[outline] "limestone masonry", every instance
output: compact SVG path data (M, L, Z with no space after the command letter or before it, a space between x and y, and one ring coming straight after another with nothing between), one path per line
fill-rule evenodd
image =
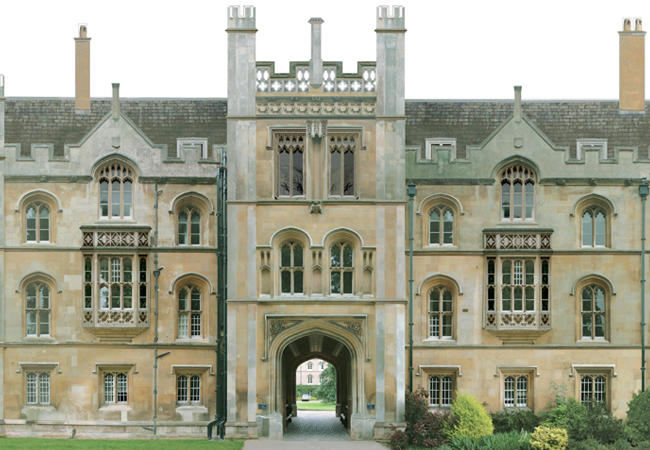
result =
M618 416L648 378L642 358L642 279L643 208L650 168L650 115L645 97L644 38L640 19L624 19L620 33L620 101L525 101L516 86L513 101L409 101L404 98L405 10L401 6L377 8L377 61L359 62L356 73L342 73L342 63L321 60L321 40L327 38L327 25L321 18L311 18L312 60L291 63L289 73L276 73L274 63L255 60L255 7L228 8L228 99L120 99L118 84L113 85L113 99L90 99L90 31L83 24L75 41L76 98L5 98L4 77L0 82L0 436L80 436L160 436L203 436L217 414L226 437L282 437L296 408L296 385L309 384L309 360L333 365L337 372L337 412L354 440L381 439L404 421L405 391L425 387L431 409L449 409L457 391L472 393L492 411L510 408L544 409L552 399L551 383L564 384L578 400L602 402ZM409 360L409 236L413 228L413 361ZM220 219L227 225L227 245L220 246ZM220 355L227 368L217 394ZM220 280L218 264L228 257Z

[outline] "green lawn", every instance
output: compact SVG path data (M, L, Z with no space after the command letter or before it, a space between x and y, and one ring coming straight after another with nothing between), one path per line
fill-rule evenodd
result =
M297 410L324 411L335 411L336 403L323 403L320 401L314 401L304 402L300 400L297 400Z
M218 442L192 439L182 440L163 439L149 440L117 440L95 439L57 439L35 438L1 438L0 443L1 450L28 449L47 450L54 449L77 450L105 450L122 449L137 450L141 449L162 450L209 450L241 450L245 441L230 441Z

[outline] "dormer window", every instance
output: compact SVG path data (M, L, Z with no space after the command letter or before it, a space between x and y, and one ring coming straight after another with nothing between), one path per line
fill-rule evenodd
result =
M458 159L463 160L467 159L465 151L457 151L456 138L430 138L426 140L425 159L429 160L433 159L433 153L438 150L451 150L451 159L456 160Z
M600 155L600 159L606 161L611 161L615 160L615 149L607 146L607 139L578 139L576 146L577 149L575 157L576 160L584 160L584 152L589 151L598 151Z
M208 140L205 138L181 138L177 140L177 147L175 152L169 152L168 157L170 159L183 159L184 152L193 150L198 152L200 159L213 159L212 150L208 146Z

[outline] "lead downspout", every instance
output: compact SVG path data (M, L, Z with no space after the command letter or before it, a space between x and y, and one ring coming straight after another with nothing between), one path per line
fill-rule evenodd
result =
M416 185L411 182L408 186L407 193L409 197L410 209L410 224L409 247L409 392L413 392L413 311L413 239L413 233L414 211L413 207L414 203L414 198L417 194Z
M642 244L641 279L641 357L642 361L641 372L641 391L645 392L646 374L645 340L645 328L646 324L645 319L645 239L645 234L646 200L649 192L649 188L645 179L645 177L639 187L639 193L642 203L642 235L641 240Z

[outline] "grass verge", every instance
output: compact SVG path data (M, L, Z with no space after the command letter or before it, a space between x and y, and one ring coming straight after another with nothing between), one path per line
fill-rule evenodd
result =
M335 403L323 403L319 401L315 401L303 402L299 400L297 403L297 410L318 411L335 411L336 405Z
M245 441L229 441L217 442L204 440L188 439L125 440L101 439L59 439L37 438L1 438L0 443L1 450L55 450L59 449L72 450L108 450L121 449L138 450L142 449L155 450L241 450Z

